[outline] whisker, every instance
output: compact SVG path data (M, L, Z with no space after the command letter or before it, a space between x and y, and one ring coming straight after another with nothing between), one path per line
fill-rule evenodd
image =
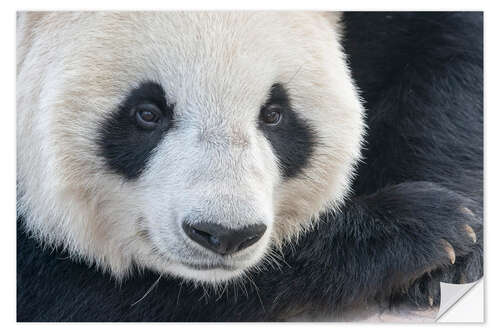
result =
M185 281L181 281L179 288L179 291L177 296L176 305L176 309L177 307L178 306L181 293L184 282Z
M248 278L250 282L254 287L260 303L263 311L266 312L263 302L260 295L259 290L257 286L254 282L252 278L248 277Z
M162 276L162 274L160 274L160 276L158 278L146 292L140 299L130 305L132 306L130 307L134 306L145 298L154 288L159 282Z
M227 288L228 283L226 282L225 282L221 292L219 296L216 298L216 302L223 296Z

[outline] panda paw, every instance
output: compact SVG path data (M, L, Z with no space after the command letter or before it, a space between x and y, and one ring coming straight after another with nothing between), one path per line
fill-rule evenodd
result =
M430 182L410 182L393 186L370 197L367 202L369 209L382 219L389 228L397 226L393 252L399 254L393 261L400 261L402 266L395 270L393 275L397 281L391 296L392 300L402 300L421 307L429 307L438 306L440 302L440 282L459 284L473 282L482 276L482 221L480 208L471 200L438 184ZM405 269L406 273L400 272L401 267Z
M412 283L393 299L392 302L397 304L406 303L421 309L431 308L440 306L441 296L441 287L440 283L444 282L452 284L462 284L474 282L481 278L483 274L482 265L482 251L475 251L466 256L456 258L453 264L427 272Z
M429 237L432 243L425 247L424 255L431 257L419 271L416 276L411 277L408 284L403 289L400 295L407 302L420 308L439 307L440 303L440 282L455 284L461 284L473 282L479 279L483 273L482 250L482 222L465 203L469 201L454 193L447 196L446 193L441 193L441 199L436 205L445 204L448 211L446 218L437 219L428 224L434 236L425 235L420 241L425 242Z

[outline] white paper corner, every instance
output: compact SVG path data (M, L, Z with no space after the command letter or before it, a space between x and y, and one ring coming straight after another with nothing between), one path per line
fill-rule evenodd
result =
M481 279L472 283L464 284L450 284L442 282L440 283L441 291L441 302L439 311L436 317L437 322L443 323L442 322L465 323L465 322L480 323L484 322L484 284L483 279Z

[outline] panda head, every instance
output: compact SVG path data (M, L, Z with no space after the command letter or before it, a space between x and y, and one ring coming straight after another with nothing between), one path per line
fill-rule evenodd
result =
M18 119L18 209L25 218L27 229L47 244L64 247L73 255L97 264L119 277L126 275L134 267L147 268L193 280L215 283L237 277L259 264L272 248L292 239L310 226L322 211L338 206L348 190L354 164L359 157L363 128L362 109L342 52L336 15L308 12L221 12L107 13L23 13L18 18L18 68L17 89Z

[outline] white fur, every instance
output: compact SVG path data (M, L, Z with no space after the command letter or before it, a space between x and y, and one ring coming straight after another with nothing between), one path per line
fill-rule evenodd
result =
M46 245L63 245L73 256L86 259L122 278L135 265L197 280L215 282L239 276L246 269L259 262L273 244L278 246L306 229L323 210L338 207L347 193L354 166L359 157L363 130L362 107L351 79L339 41L338 15L309 12L244 12L62 13L21 13L18 18L17 122L18 209L26 218L26 227ZM169 132L157 148L142 175L136 181L129 181L110 171L98 153L96 141L100 125L132 88L145 79L156 81L164 87L169 103L175 103L175 117L181 125L179 129ZM270 86L281 81L290 93L293 107L317 132L320 143L315 149L309 166L302 175L286 180L280 177L278 163L270 145L255 125L259 109L266 99ZM189 268L179 262L211 263L219 260L188 240L180 227L180 221L193 211L201 211L203 215L231 227L263 221L269 228L261 241L224 262L237 267L235 271L217 270L200 271Z

